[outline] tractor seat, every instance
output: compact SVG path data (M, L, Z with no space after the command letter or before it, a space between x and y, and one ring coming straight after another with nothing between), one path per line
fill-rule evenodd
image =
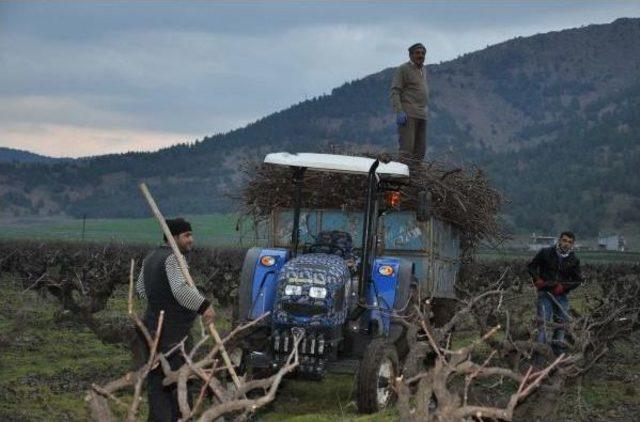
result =
M353 256L353 243L351 235L347 232L335 230L321 231L318 235L314 244L310 247L309 252L314 253L323 253L337 255L345 259L351 259Z

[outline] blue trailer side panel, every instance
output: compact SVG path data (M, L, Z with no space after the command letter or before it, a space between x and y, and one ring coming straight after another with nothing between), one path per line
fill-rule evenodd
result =
M398 256L413 262L415 266L415 273L422 295L446 298L455 298L454 286L459 270L460 243L458 230L453 226L434 217L430 217L427 221L417 221L415 212L404 212L390 213L382 217L381 232L384 255Z

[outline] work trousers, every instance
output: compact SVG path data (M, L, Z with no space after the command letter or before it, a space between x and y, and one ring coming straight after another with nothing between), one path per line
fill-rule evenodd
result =
M178 394L176 382L166 387L162 383L165 375L161 367L159 366L149 373L147 381L147 388L149 407L149 413L148 422L174 422L179 420L181 416L178 403ZM180 368L185 362L183 358L178 351L172 355L168 360L173 371ZM187 388L188 400L191 407L192 405L190 392Z
M566 294L555 296L552 293L544 291L539 291L537 305L538 329L538 334L537 338L538 342L545 343L549 342L549 331L553 331L551 342L551 346L553 351L556 356L560 355L564 349L565 331L562 326L569 318L569 300Z
M181 416L179 408L177 385L176 383L166 386L162 385L165 377L162 367L159 364L156 368L149 372L147 379L147 391L149 407L149 411L148 422L173 422L178 420ZM192 324L172 324L165 319L158 347L158 352L167 352L186 337L189 333ZM175 350L167 359L172 370L176 370L182 366L185 362L184 358L180 350ZM146 318L146 323L149 328L152 335L154 335L155 321L150 318ZM192 388L187 388L188 403L192 406ZM191 348L191 339L187 338L184 349L188 352ZM144 351L145 363L149 355L149 349L145 346ZM138 335L141 341L146 345L143 335L138 330Z
M427 121L426 119L419 119L407 116L407 122L403 125L398 125L399 142L400 158L405 158L422 161L425 157L426 147Z

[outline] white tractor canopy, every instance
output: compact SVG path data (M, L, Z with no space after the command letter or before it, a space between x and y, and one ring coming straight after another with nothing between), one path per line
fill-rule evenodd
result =
M303 167L309 170L355 174L368 175L370 169L375 160L371 158L331 154L309 153L296 153L292 154L285 152L267 154L263 162L270 164L294 167ZM387 163L380 163L376 171L377 175L396 178L404 178L409 176L409 169L407 165L397 162L392 161Z

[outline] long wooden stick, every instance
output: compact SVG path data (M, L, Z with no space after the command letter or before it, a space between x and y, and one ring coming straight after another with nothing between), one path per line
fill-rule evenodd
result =
M179 266L188 284L194 288L195 284L188 270L186 262L175 241L168 227L164 218L156 204L152 196L145 183L141 183L140 188L152 211L159 223L163 232L175 255L178 261Z
M155 217L159 222L165 236L177 258L181 271L187 282L191 286L195 286L187 267L186 262L175 241L167 225L165 220L150 193L145 183L141 183L140 188ZM208 326L214 340L220 347L220 351L225 364L237 389L240 389L240 381L238 377L231 361L213 321Z

